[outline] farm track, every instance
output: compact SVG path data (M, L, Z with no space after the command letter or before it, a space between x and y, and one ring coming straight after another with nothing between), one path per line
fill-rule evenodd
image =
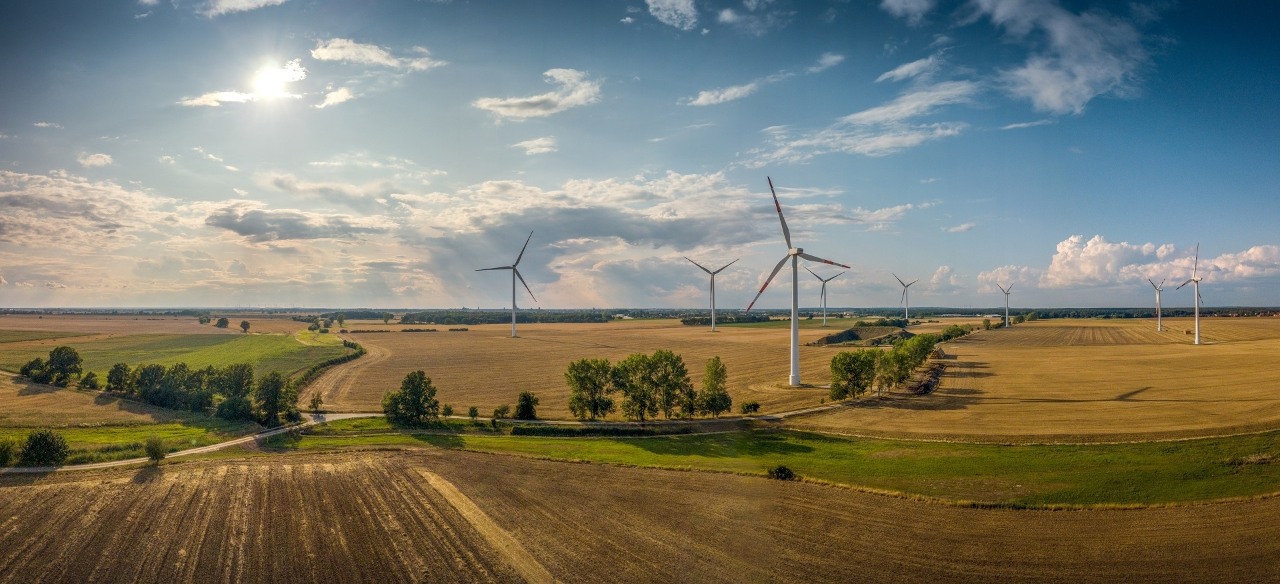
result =
M368 369L384 363L391 355L389 349L363 338L360 343L366 350L365 356L331 367L309 385L299 399L299 403L306 404L318 392L327 408L333 411L379 411L381 407L381 394L378 393L376 402L368 404L372 392L358 392L357 387ZM356 395L360 393L370 395Z

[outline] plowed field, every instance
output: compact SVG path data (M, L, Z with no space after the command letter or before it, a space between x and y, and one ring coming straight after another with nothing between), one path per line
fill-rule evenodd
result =
M192 462L140 470L0 480L0 582L107 581L220 582L306 581L310 582L511 581L543 574L562 581L725 582L784 581L841 582L1119 582L1277 581L1280 567L1280 499L1132 510L1026 511L958 508L810 484L722 474L612 467L452 451L277 456L244 460Z

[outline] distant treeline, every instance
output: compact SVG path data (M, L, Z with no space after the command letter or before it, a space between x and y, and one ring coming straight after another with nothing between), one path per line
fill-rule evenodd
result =
M769 321L770 317L764 314L754 313L740 314L742 313L728 313L726 314L717 314L717 324L743 323L765 322ZM706 316L696 315L686 316L682 316L680 320L683 325L696 326L705 326L711 324L711 319L709 314Z
M511 312L504 311L472 310L429 310L407 313L401 316L400 324L468 325L509 323L511 319ZM601 323L610 321L611 317L600 311L560 311L517 311L515 320L519 323Z

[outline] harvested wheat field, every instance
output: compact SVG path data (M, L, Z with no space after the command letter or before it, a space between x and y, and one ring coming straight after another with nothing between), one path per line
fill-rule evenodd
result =
M668 349L683 357L695 385L699 384L707 359L719 355L729 370L729 391L736 404L751 400L759 401L766 412L816 405L828 395L825 387L787 388L789 336L786 328L722 327L714 334L706 327L684 326L673 320L635 320L585 324L520 324L518 338L510 338L510 325L477 325L464 332L450 332L442 325L437 332L394 332L356 333L348 335L366 348L371 354L352 363L350 372L335 368L301 397L306 404L311 391L321 391L326 408L335 411L380 411L383 392L397 388L407 373L422 368L440 391L436 397L462 411L474 404L484 415L501 404L514 404L520 391L534 391L540 399L539 416L545 418L569 418L568 391L563 375L568 364L577 359L603 357L615 362L633 353ZM826 385L829 381L829 362L836 348L801 346L802 379L807 383ZM800 330L802 344L828 334L834 329L809 328ZM372 356L367 366L359 364Z
M1011 441L1097 441L1202 436L1280 427L1280 373L1268 365L1280 351L1280 319L1248 318L1201 319L1204 345L1194 346L1182 331L1191 325L1190 319L1165 319L1166 332L1157 333L1152 320L1052 320L1027 323L1004 330L981 331L944 345L946 369L936 390L927 396L897 395L885 400L864 398L850 407L805 417L795 423L806 427L875 435Z
M280 581L649 581L978 582L1273 581L1280 577L1280 498L1134 510L1041 511L968 509L810 484L724 474L614 467L452 451L414 450L190 462L137 470L0 478L0 582L163 581L167 582Z
M67 424L80 425L141 424L170 421L183 415L179 412L95 392L83 392L72 389L32 383L19 377L0 373L0 427L36 427Z

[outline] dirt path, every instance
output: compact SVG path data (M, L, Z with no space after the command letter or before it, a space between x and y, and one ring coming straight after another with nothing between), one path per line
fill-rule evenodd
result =
M433 472L419 468L419 473L427 480L428 484L449 502L488 542L491 546L502 554L510 564L526 581L537 584L556 582L555 578L528 551L523 545L508 532L500 527L468 497L457 489L454 485Z
M309 385L300 397L299 403L308 403L314 394L319 393L327 410L350 411L355 410L354 389L363 372L386 361L391 355L390 351L384 347L372 343L365 337L359 341L366 351L365 355L357 359L330 368L317 379Z

